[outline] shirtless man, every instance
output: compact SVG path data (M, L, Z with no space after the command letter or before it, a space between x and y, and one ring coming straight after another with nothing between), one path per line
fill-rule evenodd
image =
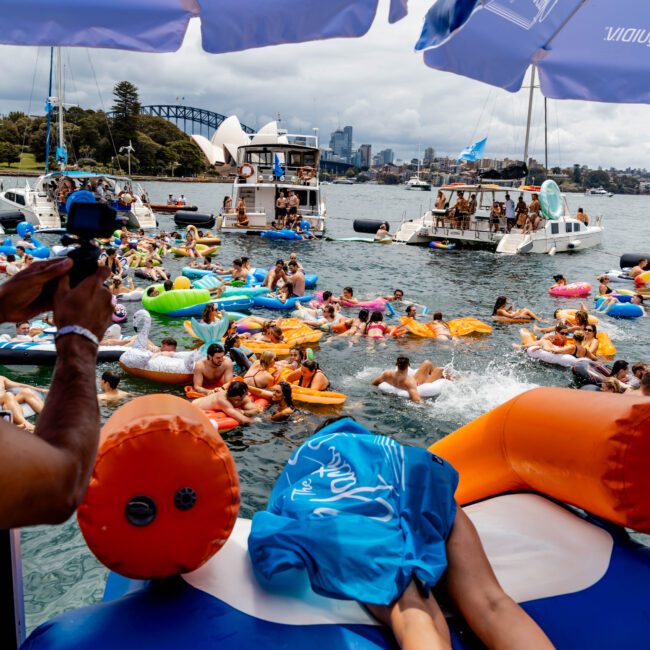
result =
M410 365L410 361L408 357L400 355L396 360L396 369L384 371L376 378L372 381L372 385L377 386L384 382L388 383L396 388L407 391L409 395L409 399L414 402L421 402L422 400L417 390L417 386L427 383L431 383L442 378L446 378L443 368L434 367L430 360L425 360L411 376L409 373Z
M274 268L269 271L264 279L263 286L267 287L271 290L278 288L280 281L284 282L288 282L288 276L284 269L284 260L278 259L275 264Z
M643 258L638 261L637 265L631 268L628 274L630 278L635 278L643 273L647 270L648 263L648 259Z
M224 348L218 343L213 343L208 347L206 359L201 360L197 362L194 368L193 379L193 387L194 391L203 395L210 395L216 392L221 387L230 385L233 379L233 364L231 360L225 356ZM213 407L200 406L200 408L211 408Z
M248 385L241 381L233 381L227 389L228 390L218 389L205 397L199 398L193 401L194 405L202 409L221 411L226 415L233 418L242 425L246 425L250 423L253 417L260 412L249 395Z
M22 405L25 404L29 405L35 413L40 414L44 405L43 400L34 393L29 385L22 383L13 381L4 376L0 375L0 409L8 411L12 414L12 418L15 425L30 431L34 431L34 426L25 419L22 410ZM10 389L19 389L23 389L16 393L10 391Z
M101 402L110 402L122 400L130 397L130 394L117 388L121 378L116 373L109 371L105 371L101 377L100 383L102 392L98 394L98 400Z
M289 271L288 278L293 287L293 294L297 296L305 296L305 275L303 270L299 266L297 260L291 260L288 265Z

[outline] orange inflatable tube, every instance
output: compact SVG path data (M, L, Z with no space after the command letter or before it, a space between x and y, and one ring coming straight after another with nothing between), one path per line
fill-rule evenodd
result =
M204 413L182 398L166 394L138 397L119 409L111 416L102 429L99 450L87 492L77 514L82 533L91 551L110 569L130 578L144 579L163 578L197 569L218 551L228 538L235 523L239 507L239 484L235 464L227 447Z
M292 384L291 387L293 400L299 402L328 405L340 405L344 403L347 398L345 394L329 391L321 391Z
M557 388L538 388L524 393L473 421L432 445L429 450L449 461L459 471L460 480L456 495L458 502L464 504L506 492L535 491L580 508L614 523L650 534L650 473L647 468L650 455L650 399L627 394L622 395Z

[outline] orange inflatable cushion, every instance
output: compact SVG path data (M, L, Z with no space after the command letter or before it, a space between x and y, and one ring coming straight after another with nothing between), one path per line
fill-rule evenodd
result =
M646 465L650 454L650 400L630 394L615 394L547 387L527 391L461 428L431 446L429 450L449 461L459 472L460 480L456 495L457 502L464 504L507 492L535 491L580 508L619 525L650 534L650 474Z
M82 533L90 549L106 567L129 578L144 579L163 578L196 570L223 546L232 531L239 508L239 485L235 464L227 447L204 413L185 400L171 395L150 395L135 399L116 411L103 426L98 455L87 492L77 514Z

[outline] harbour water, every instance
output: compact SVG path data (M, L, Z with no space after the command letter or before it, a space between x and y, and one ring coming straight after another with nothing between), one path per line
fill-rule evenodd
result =
M224 435L238 466L242 490L241 516L248 517L264 506L272 485L293 449L305 439L326 415L350 414L370 429L409 444L424 446L525 390L538 385L573 386L571 371L535 363L511 347L518 339L518 325L497 325L490 337L460 339L446 345L406 338L381 342L361 341L353 346L348 339L324 337L315 354L336 389L349 395L341 410L304 410L288 423L259 422ZM546 294L555 273L563 273L570 281L587 281L596 286L596 274L617 267L622 252L650 252L650 196L607 197L568 195L571 211L583 207L590 215L605 214L606 233L602 247L572 254L501 257L489 252L431 250L427 248L345 242L272 242L258 237L226 236L218 256L224 265L239 255L250 256L253 266L266 266L296 250L307 272L319 274L318 288L339 291L348 284L354 287L356 296L370 298L403 288L406 298L442 311L446 319L471 315L488 322L495 298L505 294L515 306L529 306L551 322L556 307L578 307L578 299L553 299ZM22 533L25 603L29 630L59 612L100 600L106 571L87 550L74 519L59 527L36 527ZM329 215L328 236L353 237L352 222L355 218L386 219L394 232L402 217L417 218L436 194L408 192L402 187L367 185L334 185L324 188ZM426 358L454 369L460 377L438 400L417 405L380 393L369 384L377 373L392 366L398 352L408 354L415 364ZM647 319L620 321L604 317L601 329L609 333L618 350L617 358L650 360L650 330ZM204 212L215 212L230 189L227 185L183 183L147 183L152 200L164 202L169 192L183 193ZM158 342L165 336L175 336L183 348L191 345L180 321L153 315L152 340ZM1 374L42 387L50 381L51 369L30 367L0 368ZM154 393L168 388L126 376L120 387L134 394ZM164 265L178 275L186 260L169 257ZM173 231L173 218L162 214L159 226ZM23 181L4 179L5 189ZM132 316L138 305L126 303ZM47 243L56 243L55 236L46 236ZM110 416L110 409L103 409L102 418ZM98 374L110 366L99 365ZM5 324L0 331L12 331Z

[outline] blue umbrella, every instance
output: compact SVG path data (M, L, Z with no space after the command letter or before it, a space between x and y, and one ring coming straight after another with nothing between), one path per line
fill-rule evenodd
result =
M90 0L2 0L0 11L0 44L98 47L153 52L175 51L181 46L190 18L200 17L203 47L207 52L220 53L277 44L340 37L356 37L366 34L374 19L379 0ZM405 16L407 0L391 0L390 21L394 22Z
M576 99L623 103L650 103L650 1L643 0L437 0L426 16L423 32L415 49L424 50L424 63L434 68L462 75L515 92L520 89L527 69L533 63L539 72L541 90L545 96L558 99Z

